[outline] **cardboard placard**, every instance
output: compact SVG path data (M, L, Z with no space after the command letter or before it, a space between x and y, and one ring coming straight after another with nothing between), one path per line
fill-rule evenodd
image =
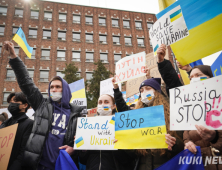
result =
M188 85L170 89L170 130L196 130L195 125L202 125L207 128L212 130L216 129L218 130L222 130L222 117L221 113L222 107L221 100L222 90L221 86L222 82L222 75L215 77L201 81L193 83Z
M139 88L141 83L148 78L145 77L147 76L144 76L137 78L127 81L126 86L126 98L130 97L139 92Z
M17 130L18 124L14 124L14 125L1 129L0 130L0 160L0 164L1 170L7 170L8 164L10 157L12 149L14 142L15 137Z

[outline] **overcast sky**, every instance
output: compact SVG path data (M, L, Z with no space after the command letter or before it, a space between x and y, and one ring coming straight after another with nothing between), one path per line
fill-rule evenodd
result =
M157 14L159 11L158 0L46 0L48 1L59 2L72 4L90 6L107 8L124 10L131 11L140 12ZM203 63L207 65L211 65L214 62L221 52L218 52L202 59Z

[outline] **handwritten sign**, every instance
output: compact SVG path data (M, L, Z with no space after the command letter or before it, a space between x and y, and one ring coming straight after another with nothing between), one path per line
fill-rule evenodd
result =
M211 66L212 74L213 72L214 77L220 75L222 75L222 52Z
M19 124L17 124L1 129L0 130L0 147L0 164L1 170L7 170L8 164L10 158L11 152L13 145L17 129L18 125Z
M149 33L154 50L154 54L155 56L158 48L161 44L170 45L188 36L189 34L182 12L180 5L171 10L165 14L159 19L155 22L149 31Z
M98 116L96 117L84 117L78 118L77 126L76 139L75 137L74 149L79 150L114 150L114 142L113 144L115 133L115 116Z
M87 112L88 112L87 117L92 117L97 116L97 108L92 108L94 109L88 109Z
M115 118L115 137L118 141L117 143L116 141L114 148L119 149L138 149L161 148L166 148L169 146L165 143L165 139L166 129L164 115L164 110L162 105L158 105L160 106L149 107L133 110L122 112L116 113Z
M130 80L127 81L126 86L126 96L127 98L134 95L135 94L139 92L139 88L141 83L148 78L145 77L147 76L144 76Z
M102 81L100 81L100 96L103 94L108 94L112 96L114 96L113 86L112 81L113 77ZM121 83L118 84L120 90L121 92Z
M221 122L222 117L221 112L222 106L221 99L222 91L221 87L222 81L222 75L219 76L187 85L171 89L170 90L170 130L196 130L195 125L202 125L209 129L217 129L222 130L222 120Z
M144 69L145 71L145 52L140 52L142 53L139 53L126 57L123 58L116 63L116 79L117 83L123 82L128 80L143 76L145 76Z

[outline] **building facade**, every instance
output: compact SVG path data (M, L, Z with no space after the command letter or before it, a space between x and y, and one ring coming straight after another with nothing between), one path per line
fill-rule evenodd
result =
M156 20L155 14L133 12L77 5L57 3L37 0L24 1L18 0L0 0L0 75L1 79L0 84L0 108L7 107L7 97L10 92L16 92L20 90L13 72L8 63L9 59L7 52L2 53L2 46L4 41L11 40L19 27L22 27L29 45L34 48L31 59L27 57L21 48L14 42L15 46L16 52L24 62L28 70L36 85L45 96L47 95L48 85L51 78L56 75L64 76L61 73L69 63L74 62L78 68L80 76L89 80L92 76L92 72L95 68L94 62L101 60L111 72L115 73L115 62L126 56L144 51L147 53L153 52L149 37L149 29Z

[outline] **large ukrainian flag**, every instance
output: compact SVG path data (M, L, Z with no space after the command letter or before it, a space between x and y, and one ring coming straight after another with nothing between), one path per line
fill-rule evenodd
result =
M19 27L16 33L12 39L13 40L20 46L29 58L31 58L32 53L33 49L33 48L28 45L25 35L22 29L20 28L22 27Z
M170 6L165 9L156 15L158 19L166 13L174 8L180 4L182 10L185 21L189 31L189 36L171 45L171 47L178 61L183 65L185 65L198 60L216 52L222 50L222 0L178 0Z

